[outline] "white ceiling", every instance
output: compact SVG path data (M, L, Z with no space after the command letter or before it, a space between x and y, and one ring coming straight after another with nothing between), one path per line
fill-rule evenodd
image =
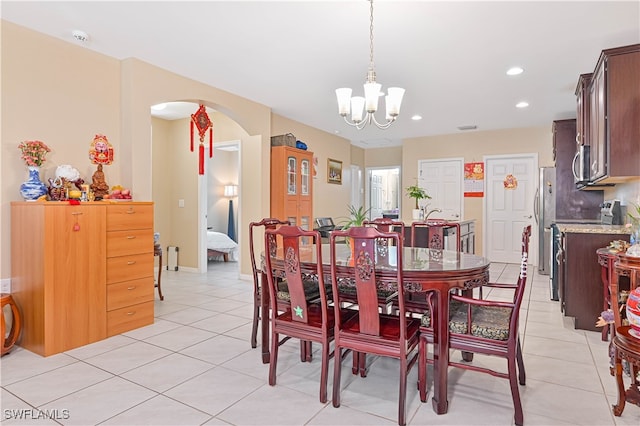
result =
M217 1L178 2L9 1L1 0L1 18L119 59L135 57L176 73L269 106L274 113L341 136L362 147L398 146L404 138L459 132L457 126L476 125L479 130L551 125L552 120L575 117L575 88L579 74L592 72L601 50L640 42L640 1L584 1L519 1L374 1L374 59L379 84L404 87L406 92L398 121L389 130L369 129L358 131L346 125L338 114L334 89L346 86L361 94L369 60L369 3L363 0L339 1ZM72 37L73 29L88 32L90 40L83 44ZM508 77L504 72L515 64L526 69L520 76ZM526 101L531 105L525 109L514 108L518 101ZM420 122L409 119L415 113L424 117Z

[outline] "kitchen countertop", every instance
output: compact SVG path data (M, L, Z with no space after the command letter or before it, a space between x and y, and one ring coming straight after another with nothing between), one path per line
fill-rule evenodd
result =
M631 230L623 225L613 225L593 224L561 223L554 224L557 226L560 232L567 233L587 233L610 234L630 234Z

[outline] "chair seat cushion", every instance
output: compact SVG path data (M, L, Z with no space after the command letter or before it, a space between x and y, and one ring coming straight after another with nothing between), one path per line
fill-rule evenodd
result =
M490 306L472 306L472 318L471 335L495 340L506 341L509 337L509 323L512 310L510 308ZM459 301L450 301L449 329L450 333L467 334L467 304ZM431 315L429 309L422 316L421 321L422 327L431 328Z
M315 300L320 297L320 293L317 281L311 280L302 281L303 283L306 299L308 301ZM288 288L286 281L282 280L284 281L279 282L277 286L278 290L277 295L278 300L290 302L290 296Z
M393 283L383 283L379 282L377 285L377 291L378 299L383 302L388 303L397 296L397 286ZM341 280L338 285L338 289L342 295L350 295L355 297L357 291L356 289L355 280Z
M380 338L391 341L399 341L399 324L400 318L395 315L380 314ZM355 310L356 314L350 318L343 321L343 332L358 335L360 334L359 316ZM419 330L420 324L419 319L410 318L406 318L407 324L407 340L411 341L417 334ZM373 335L372 338L376 338Z

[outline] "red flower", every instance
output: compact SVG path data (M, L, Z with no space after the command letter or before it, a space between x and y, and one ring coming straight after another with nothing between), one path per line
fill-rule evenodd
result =
M26 166L41 166L45 159L46 154L52 150L43 142L35 140L37 141L25 141L21 142L18 146L22 153L21 157L25 162Z

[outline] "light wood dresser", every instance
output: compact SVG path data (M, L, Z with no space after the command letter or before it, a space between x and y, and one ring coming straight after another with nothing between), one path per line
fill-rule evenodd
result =
M152 323L154 318L153 202L95 202L72 205L65 202L11 202L11 256L12 294L23 314L23 331L19 346L43 356L47 356L75 348Z

